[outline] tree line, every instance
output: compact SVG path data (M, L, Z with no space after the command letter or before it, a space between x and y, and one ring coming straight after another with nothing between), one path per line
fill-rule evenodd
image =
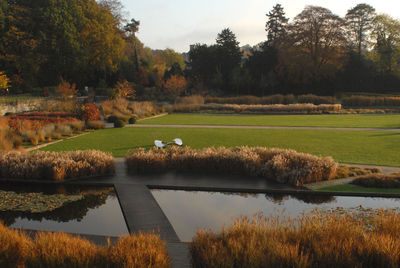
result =
M11 93L32 92L36 89L40 91L48 87L55 87L63 81L74 82L81 91L86 86L100 90L112 87L119 81L127 81L133 84L149 87L161 87L168 78L175 74L182 74L185 67L183 55L171 49L161 50L152 50L144 46L136 36L140 26L140 21L133 19L129 20L125 19L122 3L118 0L9 0L0 0L0 69L8 77Z
M360 4L348 10L346 15L342 18L323 7L315 6L308 6L299 14L290 21L285 15L284 9L280 4L276 4L271 11L267 13L266 30L266 40L251 49L248 57L244 56L234 33L228 28L219 33L216 40L216 44L208 46L203 44L192 45L189 53L188 74L192 83L201 88L218 90L220 94L236 95L240 94L263 95L278 93L313 93L321 95L330 95L342 92L392 92L398 89L400 81L400 21L384 14L377 14L374 8L367 4Z

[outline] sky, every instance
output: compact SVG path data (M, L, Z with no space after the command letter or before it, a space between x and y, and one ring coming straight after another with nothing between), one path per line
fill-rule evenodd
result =
M241 47L247 44L252 46L266 40L265 24L267 19L266 15L276 3L280 3L284 8L287 18L292 19L297 15L308 5L316 5L330 9L333 13L343 17L349 9L360 3L366 3L374 7L378 13L385 13L400 20L400 0L367 0L363 1L345 0L283 0L279 2L267 0L121 0L129 19L134 18L140 21L140 27L137 35L144 45L154 49L161 49L170 48L180 52L187 52L193 43L214 44L218 33L223 29L228 27L235 33Z

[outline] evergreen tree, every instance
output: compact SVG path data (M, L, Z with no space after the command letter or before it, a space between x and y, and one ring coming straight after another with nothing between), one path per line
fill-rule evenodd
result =
M367 46L368 38L368 33L373 27L373 21L376 16L375 9L371 6L367 4L360 4L348 10L345 19L348 27L350 31L350 36L352 41L356 47L358 54L362 55L362 50Z
M267 38L269 46L270 45L275 46L278 41L285 36L286 32L286 24L288 23L288 19L285 17L285 13L282 6L280 4L276 4L271 11L267 14L268 20L266 24Z

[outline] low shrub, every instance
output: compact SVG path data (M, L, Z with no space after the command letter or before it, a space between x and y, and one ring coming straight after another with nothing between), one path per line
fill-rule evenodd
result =
M374 174L361 176L357 178L355 178L352 182L352 184L364 187L383 188L400 188L400 173L396 173L394 174Z
M80 116L81 120L86 121L93 121L100 120L101 117L100 112L100 111L97 105L93 103L87 103L81 106L81 111Z
M103 121L97 120L95 121L87 121L86 124L86 128L91 129L104 129L105 127L105 123Z
M387 96L389 97L377 96L372 96L352 95L354 96L346 97L342 98L342 104L347 107L385 107L383 106L393 107L400 106L400 97L393 97Z
M107 120L108 123L113 123L117 120L119 119L114 115L112 115L108 117Z
M158 114L164 112L163 108L156 105L152 102L144 101L146 102L130 102L127 100L122 98L118 98L113 100L108 100L101 103L101 107L103 112L103 115L107 118L114 116L126 122L135 115L139 118L147 117Z
M114 245L110 244L106 246L98 246L87 240L82 238L63 233L38 232L32 239L20 231L8 229L0 221L0 266L5 268L24 267L96 267L100 268L105 267L142 268L164 268L171 267L171 261L168 255L165 242L161 240L159 236L153 233L133 235L121 237Z
M298 153L293 150L271 149L262 147L210 148L206 148L199 150L192 149L188 147L172 147L167 149L160 149L154 148L147 151L143 148L138 150L132 151L127 154L126 161L129 172L134 173L163 172L171 171L186 172L206 172L250 175L253 176L260 176L283 183L294 185L301 185L307 183L324 180L328 180L334 178L336 174L337 165L331 157L324 158L302 153Z
M128 120L129 124L135 124L137 120L136 117L133 117L129 118L129 122Z
M203 96L199 95L191 95L193 96L188 96L180 98L179 102L177 103L185 105L194 104L204 104L205 102L205 100Z
M298 103L311 103L316 105L325 104L335 104L336 102L336 98L331 96L319 96L311 94L305 94L307 95L302 95L298 96Z
M218 233L208 230L198 230L190 246L193 267L245 267L250 268L273 267L398 267L400 263L400 215L394 211L386 211L382 210L360 218L360 213L339 215L341 213L319 213L306 215L296 220L284 218L266 218L259 215L252 219L244 217L237 219L231 226L224 228Z
M382 171L382 169L378 168L369 168L345 165L339 165L337 169L337 175L336 177L337 179L354 177L359 176L372 174L381 173Z
M326 113L337 112L341 110L341 104L323 104L319 105L309 104L291 104L285 105L281 104L267 105L247 105L225 104L206 104L202 105L177 105L173 106L173 112L202 112L208 111L212 112L229 113L244 113L257 114L280 113L299 113L303 114Z
M61 153L53 152L45 152L39 151L32 154L14 151L2 153L0 153L0 178L11 178L31 180L63 180L69 178L74 178L87 176L102 175L110 174L114 172L114 162L113 158L110 154L99 151L90 150L86 151L63 152Z
M125 122L123 120L119 119L118 118L115 122L114 120L114 128L121 128L125 127Z
M245 96L229 97L216 97L206 96L204 103L209 104L209 103L220 104L240 104L238 105L245 104L249 105L260 104L292 104L296 101L294 95L290 94L288 95L277 94L273 95L261 97L258 97L249 95ZM194 103L197 104L204 104L202 103ZM193 103L186 103L189 104ZM181 104L187 104L183 103Z

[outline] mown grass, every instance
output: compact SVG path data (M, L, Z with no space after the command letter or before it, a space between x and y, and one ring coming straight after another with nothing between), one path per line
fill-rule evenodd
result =
M349 184L340 184L338 185L328 186L315 189L313 189L317 191L338 192L348 192L367 193L389 193L400 194L400 189L388 188L378 188L362 187Z
M162 117L144 120L137 122L141 124L170 124L185 125L189 124L196 125L221 125L244 126L289 126L298 127L302 126L319 127L348 127L359 128L363 127L370 128L400 128L400 115L239 115L185 114L170 114L170 115Z
M231 129L200 129L178 128L132 128L128 127L119 129L106 129L48 146L42 149L50 151L63 151L93 149L110 152L116 157L124 157L128 150L136 149L141 147L150 148L154 146L154 140L159 139L170 142L173 138L179 137L183 139L184 144L196 149L214 146L232 147L237 146L260 146L272 148L293 149L299 152L309 153L314 155L331 156L338 162L395 166L400 166L400 159L398 155L400 148L400 133L394 132L372 131L290 130Z

